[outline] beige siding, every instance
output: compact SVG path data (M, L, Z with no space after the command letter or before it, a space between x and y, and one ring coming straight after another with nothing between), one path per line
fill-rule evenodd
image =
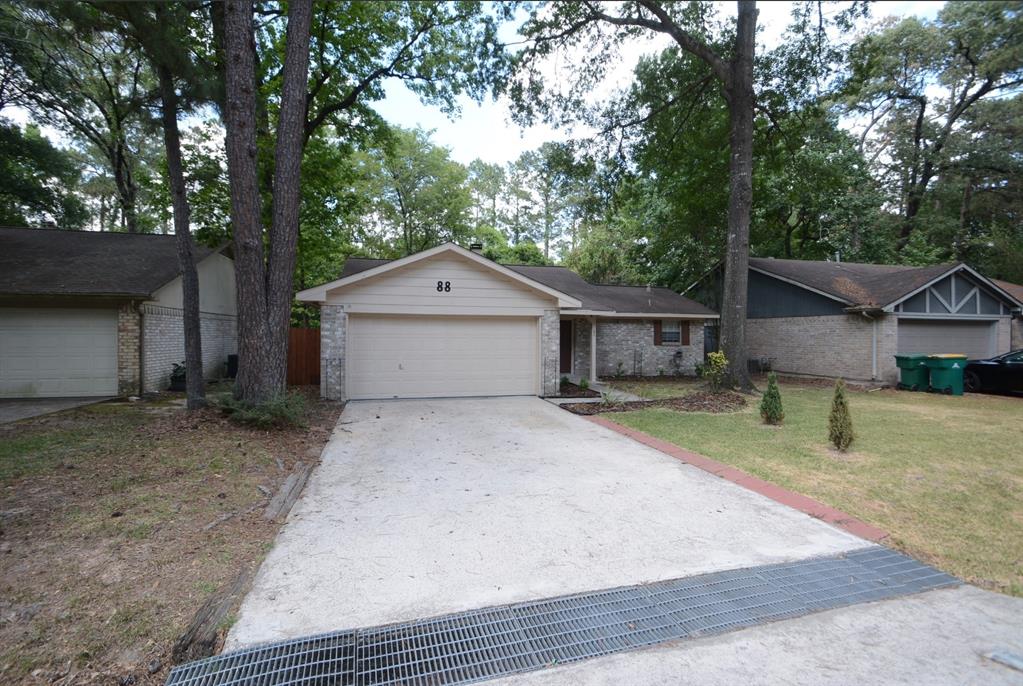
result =
M233 261L221 254L213 254L198 264L197 268L200 286L200 311L206 313L229 315L236 315L236 294ZM180 276L158 290L151 303L162 307L182 309L182 290Z
M1010 337L1010 348L1013 350L1023 349L1023 319L1012 319L1010 327L1011 332Z
M542 315L545 309L558 306L555 299L456 255L443 254L331 291L327 303L344 305L346 312L456 315ZM437 291L437 283L450 283L450 291Z

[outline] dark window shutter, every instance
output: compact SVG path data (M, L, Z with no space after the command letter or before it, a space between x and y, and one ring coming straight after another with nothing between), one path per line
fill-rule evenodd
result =
M659 320L654 320L654 345L659 347L662 343L662 322Z
M690 323L684 320L680 322L680 329L681 333L680 338L680 344L684 346L690 345Z

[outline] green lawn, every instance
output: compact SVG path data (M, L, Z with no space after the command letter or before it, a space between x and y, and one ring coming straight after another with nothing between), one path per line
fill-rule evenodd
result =
M890 532L892 545L980 586L1023 596L1023 398L971 395L956 397L894 391L852 392L848 394L857 439L846 455L830 451L826 443L826 424L832 389L783 384L781 388L786 418L782 428L762 425L754 400L742 413L717 415L653 409L608 415L609 419L643 431L832 505ZM663 381L629 383L629 391L652 397L665 397L671 385ZM692 389L692 382L681 382L677 390Z

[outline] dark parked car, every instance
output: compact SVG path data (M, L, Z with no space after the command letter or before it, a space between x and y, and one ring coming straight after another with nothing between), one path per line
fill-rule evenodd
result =
M986 391L1016 392L1023 393L1023 350L1016 350L993 358L968 362L964 375L964 383L966 390L971 392Z

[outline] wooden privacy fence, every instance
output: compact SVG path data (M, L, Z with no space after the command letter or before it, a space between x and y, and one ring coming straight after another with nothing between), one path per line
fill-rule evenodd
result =
M289 332L287 367L287 385L318 385L320 381L320 328L291 328Z

